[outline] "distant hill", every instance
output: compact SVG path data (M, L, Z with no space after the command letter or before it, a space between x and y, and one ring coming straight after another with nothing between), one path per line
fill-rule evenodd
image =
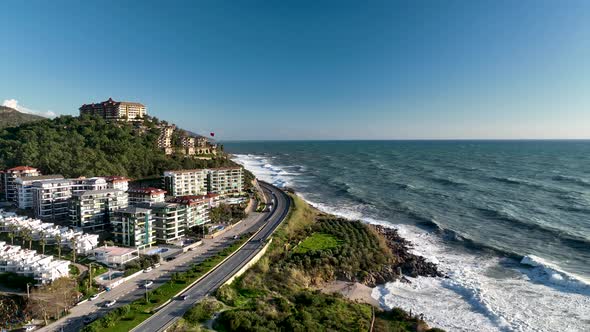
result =
M46 119L46 118L39 116L31 114L22 113L12 108L4 106L0 106L0 129L8 127L15 127L20 125L26 123L42 120Z

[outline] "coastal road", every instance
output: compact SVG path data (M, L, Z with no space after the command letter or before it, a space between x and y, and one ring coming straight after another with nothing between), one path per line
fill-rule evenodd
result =
M291 202L289 197L281 190L267 183L260 182L263 189L268 195L274 199L275 203L269 215L265 219L265 225L241 248L233 255L204 277L197 283L182 294L188 296L187 300L174 299L167 305L162 308L148 319L131 331L147 331L149 332L164 331L176 322L187 311L198 302L213 292L237 272L253 258L264 246L266 241L285 218L287 216Z
M266 222L271 212L260 213L256 212L250 212L247 218L238 225L217 238L203 240L203 245L180 255L175 259L169 262L163 262L160 267L147 273L143 273L136 277L114 288L110 291L101 294L99 298L93 301L88 301L72 308L69 315L37 331L43 332L58 331L70 332L79 331L83 326L84 318L92 314L99 318L115 308L129 303L144 296L146 290L141 286L148 280L155 282L149 289L154 289L169 280L172 273L185 271L194 264L199 263L207 258L215 255L236 241L233 237L260 229ZM103 303L111 300L117 300L116 304L109 308L104 308Z

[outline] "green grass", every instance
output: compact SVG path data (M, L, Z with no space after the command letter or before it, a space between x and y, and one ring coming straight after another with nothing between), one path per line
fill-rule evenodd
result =
M308 237L298 245L294 252L297 253L306 253L309 251L313 251L331 249L339 247L343 241L337 238L332 235L323 233L314 233Z
M104 317L86 326L82 331L90 331L97 332L101 331L118 332L125 332L129 331L150 317L154 309L161 305L190 284L211 270L224 259L239 248L249 237L249 235L241 238L230 246L224 249L216 255L207 259L201 263L195 264L186 272L174 274L171 280L152 291L148 292L149 303L146 303L145 297L134 301L130 304L127 312L117 309L110 312Z

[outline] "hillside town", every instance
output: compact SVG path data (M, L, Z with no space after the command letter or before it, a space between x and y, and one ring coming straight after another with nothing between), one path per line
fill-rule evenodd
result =
M69 274L71 261L45 253L45 247L63 247L111 268L123 268L126 262L139 259L140 255L155 252L149 250L159 245L181 248L188 242L187 235L196 227L200 227L201 233L207 233L211 222L208 211L223 203L231 204L242 203L248 200L244 190L244 170L240 166L215 168L167 171L162 174L161 187L145 187L134 185L132 180L124 176L113 175L109 176L66 178L59 174L42 174L40 169L26 164L0 171L0 190L5 201L0 210L0 234L5 241L0 241L0 273L7 272L34 279L36 285L44 285ZM146 107L139 103L117 102L111 99L100 103L80 106L80 115L98 116L108 121L140 122L147 115ZM203 137L182 136L180 150L188 156L217 153L216 146ZM167 154L173 151L172 138L175 126L166 125L161 128L161 136L157 143ZM31 249L31 242L43 245L42 253ZM22 239L21 246L14 244L15 237Z

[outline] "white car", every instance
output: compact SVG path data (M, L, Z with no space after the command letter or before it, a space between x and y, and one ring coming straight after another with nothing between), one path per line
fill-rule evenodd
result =
M106 307L110 307L114 305L116 302L116 300L110 300L112 301L107 301L104 306Z
M161 264L159 263L157 263L153 265L153 268L157 268L161 266Z
M145 273L150 272L152 269L152 267L148 267L142 271Z
M100 296L97 294L92 295L89 299L91 301L96 299Z
M149 287L153 285L153 281L146 281L144 285L144 287Z

